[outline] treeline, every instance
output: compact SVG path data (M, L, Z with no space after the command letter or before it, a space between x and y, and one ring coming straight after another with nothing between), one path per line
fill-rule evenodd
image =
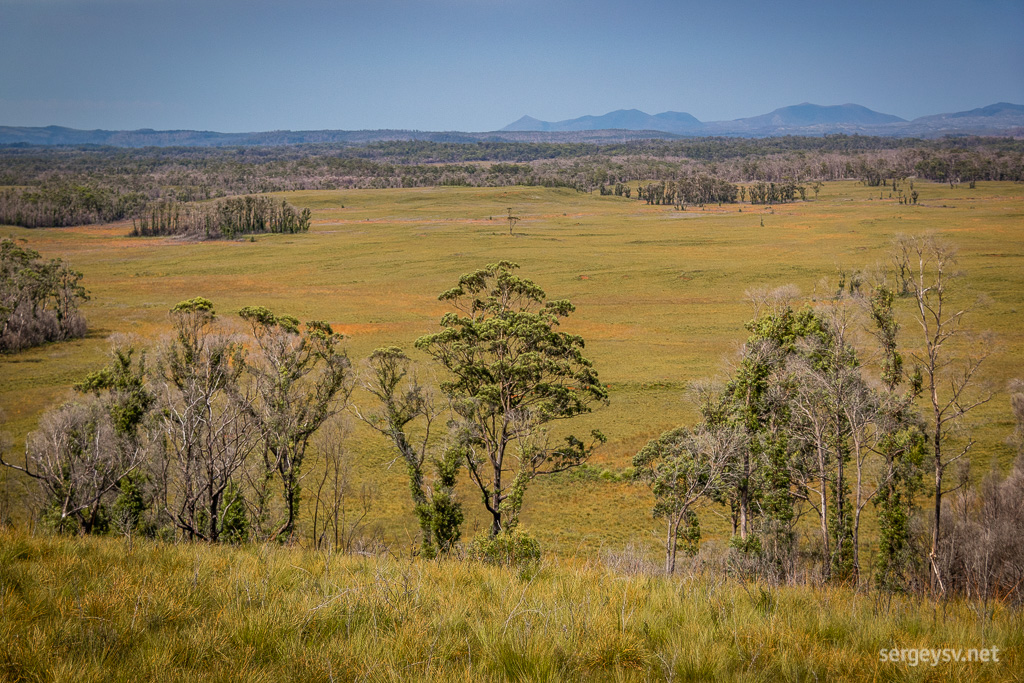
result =
M806 199L806 188L793 182L781 183L772 183L758 182L746 187L742 191L748 197L751 204L767 204L786 203L795 201L798 195L801 200Z
M966 456L973 442L955 435L964 416L993 395L974 381L989 346L959 355L949 345L964 333L962 307L950 311L957 271L953 248L933 237L900 237L893 243L893 277L870 286L859 273L842 273L834 297L814 305L799 305L791 288L753 293L756 315L746 326L750 332L732 376L721 384L701 383L696 388L702 421L693 426L676 428L649 442L633 459L638 478L649 485L655 498L654 516L665 520L665 568L672 573L680 553L696 555L701 535L698 508L722 504L731 518L736 565L740 571L773 582L871 582L885 591L917 591L1024 602L1024 544L1013 529L1024 523L1024 398L1019 381L1011 388L1017 427L1014 437L1020 457L1009 477L992 472L979 488L970 488ZM894 304L907 297L915 317L912 340L903 339ZM870 506L878 523L871 565L866 561L863 519ZM868 323L876 348L858 348L854 337ZM877 357L876 379L868 376L864 360ZM912 367L903 355L908 345L914 351Z
M121 345L113 350L110 364L75 385L80 396L48 411L28 439L23 465L0 457L0 462L37 482L36 512L46 525L61 533L104 533L109 531L213 542L310 538L314 543L346 550L360 540L359 528L372 502L373 494L354 495L340 414L347 411L383 436L406 467L412 499L406 503L420 523L420 552L429 557L454 551L462 536L463 509L454 487L462 475L479 488L492 524L471 546L470 551L506 565L539 559L539 545L516 528L524 496L532 479L580 465L605 438L595 431L591 445L570 436L562 444L547 442L545 424L587 412L589 404L606 400L607 393L582 351L583 340L555 329L573 309L567 301L547 301L537 285L514 275L515 264L502 262L465 276L441 297L456 309L442 318L440 332L422 337L415 344L449 376L442 401L418 381L411 359L395 346L375 350L356 374L341 344L342 337L322 321L305 322L258 307L245 307L237 313L249 331L238 335L220 324L211 302L200 297L178 303L170 312L173 336L148 349ZM357 381L369 402L357 407L350 399ZM320 458L316 480L306 478L312 457Z
M159 200L151 203L139 219L133 219L132 236L183 235L201 238L229 238L239 235L266 233L282 233L291 234L309 231L311 220L311 212L307 207L300 211L286 201L263 196L246 196L229 198L211 203L196 203L182 204L173 200Z
M516 275L516 264L501 262L465 275L439 298L450 305L438 332L420 337L415 345L443 374L440 401L418 381L414 362L396 346L376 349L356 374L331 327L248 306L238 313L250 332L239 336L218 325L211 302L198 297L171 309L172 337L145 352L126 346L114 350L111 364L76 385L81 397L48 412L28 440L24 464L0 461L38 482L38 513L58 532L102 533L109 530L212 542L309 538L314 546L357 548L374 495L355 492L337 415L345 410L382 436L404 466L424 557L460 549L463 503L457 493L460 478L479 493L491 528L469 544L469 553L507 564L536 561L540 547L517 527L528 486L538 477L579 468L606 437L595 431L589 444L572 435L555 444L546 437L548 423L580 415L609 398L578 337L557 331L559 321L575 310L568 301L548 301L537 285ZM992 397L974 380L991 344L959 352L964 310L951 305L959 272L950 246L929 236L894 240L892 274L871 284L861 273L841 273L834 295L801 305L791 287L751 294L756 311L738 361L725 382L695 384L701 421L669 430L636 452L630 478L651 488L653 517L664 521L665 572L673 573L682 556L700 553L701 507L723 509L733 528L725 571L774 583L840 583L1020 603L1024 595L1024 384L1011 385L1019 459L1008 476L994 472L973 488L965 464L972 442L961 435L963 416ZM929 321L922 336L904 340L895 310L901 298ZM868 323L874 348L862 347L857 333ZM870 508L876 521L867 540L864 521ZM313 457L321 459L314 478L305 478ZM367 404L351 402L357 383ZM918 364L911 366L902 354L909 346Z
M823 138L770 138L766 139L704 138L674 141L642 141L612 144L379 142L362 145L306 145L236 148L56 148L16 147L0 148L0 186L9 186L0 195L0 222L31 227L117 220L145 215L149 202L161 200L185 203L227 196L298 190L463 186L486 187L519 185L572 188L589 192L635 182L681 182L703 176L733 183L761 182L778 184L857 179L876 186L888 179L919 178L951 183L993 180L1024 181L1024 142L994 138L954 138L936 141L828 135Z
M88 299L88 294L81 284L82 274L71 269L67 263L59 259L43 260L38 252L18 244L13 239L3 238L0 242L0 353L13 352L48 342L83 337L87 330L85 319L78 310L79 303Z
M694 176L665 182L651 183L638 187L637 192L638 199L644 200L647 204L662 205L673 205L681 209L687 204L701 206L712 203L735 203L741 190L734 184L716 177L701 174ZM622 188L622 183L616 183L614 193L629 196ZM604 185L601 189L605 195Z
M41 227L60 227L117 221L137 214L144 209L149 201L147 195L120 187L106 187L82 179L83 184L67 183L49 183L36 187L24 189L7 189L0 192L0 223L32 228Z

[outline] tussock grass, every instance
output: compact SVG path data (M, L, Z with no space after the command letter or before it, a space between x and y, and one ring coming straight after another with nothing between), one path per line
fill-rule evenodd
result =
M814 589L765 587L713 576L622 576L595 562L548 560L537 572L522 573L459 560L432 561L337 555L279 546L215 547L118 539L30 536L23 530L0 531L0 679L45 681L238 680L500 681L795 680L1020 680L1024 640L1019 614L999 607L983 613L965 603L934 604L911 597L884 598L839 587ZM878 651L892 647L967 648L999 646L1000 663L949 663L936 666L880 663Z

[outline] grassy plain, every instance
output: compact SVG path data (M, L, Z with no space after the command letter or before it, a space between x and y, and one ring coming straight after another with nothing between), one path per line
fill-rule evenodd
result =
M610 386L611 403L566 427L579 434L600 427L611 439L595 458L599 467L620 471L646 439L695 416L684 390L690 381L720 374L745 336L742 324L752 315L744 292L757 287L794 283L809 297L825 295L834 283L836 268L871 268L886 261L889 242L896 233L936 232L959 245L966 288L987 300L968 320L973 329L994 331L997 342L983 378L1001 391L1007 379L1024 375L1024 185L980 182L976 189L918 182L919 206L900 205L883 189L850 182L826 184L816 200L769 207L738 205L680 211L631 200L543 188L448 188L299 192L283 194L293 204L314 211L310 234L258 236L255 241L193 243L161 238L129 238L127 225L34 230L3 227L0 234L24 239L46 257L63 257L84 273L92 299L84 308L92 329L87 338L0 357L0 402L17 450L45 407L62 398L72 383L103 363L109 334L123 332L154 340L168 330L167 309L193 295L211 298L226 319L244 305L261 305L305 319L325 319L347 335L350 358L357 362L376 347L392 343L411 350L415 338L434 329L445 308L436 297L463 273L503 258L514 261L553 298L569 298L578 308L563 329L582 335L602 380ZM579 481L563 476L535 483L527 495L523 521L546 547L567 554L634 542L656 544L645 491L622 481ZM351 445L361 478L377 481L384 493L372 514L386 535L403 545L415 528L401 471L382 467L391 457L380 440L356 428ZM977 472L1009 464L1013 454L1004 441L1012 427L1007 395L1002 393L972 416ZM486 524L467 488L468 534ZM723 536L725 520L710 513L705 520L705 536ZM904 301L904 342L910 344L916 333ZM504 217L509 207L522 218L511 237Z
M0 680L78 681L409 681L770 681L874 680L879 681L1020 681L1024 640L1018 612L953 601L937 606L917 598L855 592L845 588L774 588L697 574L669 577L623 575L581 560L555 559L527 575L460 560L424 561L337 555L271 545L240 549L107 538L36 536L0 528ZM923 663L917 649L968 651L996 647L997 661ZM900 662L880 661L880 651L915 649Z

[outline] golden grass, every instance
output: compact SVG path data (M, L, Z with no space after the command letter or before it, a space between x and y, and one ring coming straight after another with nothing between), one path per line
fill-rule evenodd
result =
M567 559L546 562L538 571L525 574L458 560L433 561L334 555L278 546L216 547L94 538L31 537L23 532L0 531L0 679L50 681L280 680L461 681L836 680L975 681L1020 680L1024 667L1019 613L952 602L937 607L920 599L859 594L844 588L775 588L691 573L673 578L619 575L598 563ZM988 648L999 647L1001 661L914 666L879 662L879 650L894 648Z

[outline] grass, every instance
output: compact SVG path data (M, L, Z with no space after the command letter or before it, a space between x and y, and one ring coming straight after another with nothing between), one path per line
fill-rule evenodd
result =
M673 577L623 576L595 562L559 558L528 574L457 560L431 561L335 555L278 546L216 547L106 538L35 537L7 529L0 535L0 679L47 681L245 680L368 681L441 680L493 681L806 680L996 681L1022 679L1024 635L1016 612L952 602L938 606L913 598L884 599L843 588L773 588L696 574ZM879 662L879 650L894 648L967 649L998 646L1001 662L925 665Z
M1024 185L980 182L976 189L917 182L921 205L901 206L882 189L850 182L826 184L817 200L770 207L738 205L678 211L630 200L542 188L458 188L297 192L282 195L295 205L313 209L313 227L308 235L261 235L254 241L190 243L161 238L128 238L126 225L37 230L2 228L0 234L23 238L47 257L63 257L83 272L93 298L84 308L93 330L87 338L0 358L0 402L18 450L43 410L67 393L71 384L103 363L109 334L124 331L152 341L168 331L167 309L193 295L211 298L226 319L244 305L261 305L305 319L326 319L347 335L350 356L357 361L379 346L397 344L411 351L415 338L434 330L446 307L435 298L463 273L503 258L514 261L553 298L569 298L578 308L562 329L582 335L602 380L610 386L611 404L565 427L579 434L599 427L611 439L596 457L596 466L620 472L647 439L696 415L684 394L688 382L718 374L746 335L741 325L752 315L744 293L754 287L795 283L808 297L825 293L817 285L824 276L834 282L835 267L861 268L883 263L893 234L935 231L959 244L968 288L987 296L988 304L968 318L972 327L996 333L997 350L984 369L984 379L1000 390L1010 377L1024 377L1024 231ZM622 546L633 540L654 545L647 493L622 481L580 481L562 477L536 482L527 495L523 518L547 548L566 554ZM381 439L357 428L351 437L360 478L377 482L383 494L372 515L392 543L404 545L415 531L402 472L382 467L391 457ZM1013 426L1005 392L972 416L971 432L980 442L972 453L979 477L992 463L1006 469L1013 455L1004 441ZM487 523L467 488L468 535ZM705 536L722 536L727 531L724 519L707 514ZM510 206L521 219L510 238L504 216ZM914 329L902 301L906 341Z

